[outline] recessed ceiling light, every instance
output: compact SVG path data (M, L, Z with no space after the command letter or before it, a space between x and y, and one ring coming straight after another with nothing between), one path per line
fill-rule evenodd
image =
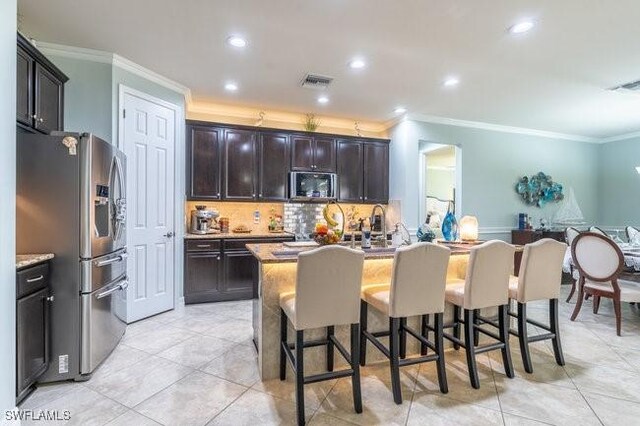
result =
M227 82L224 87L226 91L234 92L238 90L238 86L236 83L232 82Z
M316 100L321 104L327 104L329 102L329 98L326 96L321 96Z
M459 79L456 77L449 77L444 81L443 85L446 87L454 87L458 85L459 83Z
M239 36L229 36L226 41L231 46L239 48L243 48L247 46L248 42L247 44L247 40Z
M404 107L399 106L394 109L394 113L399 114L403 114L407 112L407 109Z
M508 31L512 34L520 34L525 33L531 30L535 25L534 21L529 20L525 20L517 23L509 27Z
M349 67L352 69L361 69L366 67L366 63L363 59L358 58L351 60L349 63Z

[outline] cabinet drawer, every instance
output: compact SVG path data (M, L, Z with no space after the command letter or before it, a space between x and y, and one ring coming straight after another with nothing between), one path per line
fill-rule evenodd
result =
M287 241L294 241L294 236L290 237L261 238L233 239L224 239L224 251L246 251L246 244L256 244L275 243L279 243Z
M43 263L17 272L16 291L16 297L19 298L25 296L48 286L49 280L49 263Z
M197 239L199 240L189 240L185 241L186 251L191 252L214 251L220 250L220 240L211 240L201 239L203 240Z

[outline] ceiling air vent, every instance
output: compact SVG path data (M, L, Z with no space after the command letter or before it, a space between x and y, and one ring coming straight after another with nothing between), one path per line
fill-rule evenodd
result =
M334 79L331 77L324 76L317 74L312 74L308 73L302 81L301 84L302 87L316 89L326 89Z
M640 93L640 80L636 80L638 81L635 81L624 84L611 88L610 90L614 91L629 92Z

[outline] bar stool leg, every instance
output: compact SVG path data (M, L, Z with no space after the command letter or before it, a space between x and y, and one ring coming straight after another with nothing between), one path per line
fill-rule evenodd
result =
M326 361L327 365L327 371L331 372L334 371L334 344L330 337L334 337L335 330L335 326L327 326L327 351L326 353L327 357Z
M453 335L456 339L460 339L460 307L456 305L454 305L453 312L453 319L454 323L453 328ZM459 350L460 346L457 342L452 345L455 350Z
M464 309L465 339L465 343L466 355L470 379L471 386L476 389L480 389L480 384L478 374L477 365L475 357L474 334L474 310Z
M501 349L504 367L507 377L512 378L514 377L514 373L510 350L509 339L509 326L508 309L508 305L501 305L499 308L499 330L500 338L504 345L502 349Z
M281 340L280 349L280 380L286 380L286 355L284 347L287 343L287 322L288 320L284 310L280 309L280 342Z
M298 425L304 425L305 423L304 385L304 378L303 339L303 331L301 330L296 332L295 353L296 351L295 362L296 383L295 384L297 413Z
M480 331L479 333L478 327L480 324L479 317L480 313L480 309L475 309L473 313L474 315L474 345L477 346L479 345L479 337Z
M552 343L555 357L557 364L562 366L565 365L565 362L562 350L560 338L560 334L558 316L558 299L550 299L550 326L551 332L556 336L552 339Z
M518 324L518 332L519 344L524 368L527 373L532 373L533 371L530 353L529 351L528 338L527 323L526 304L518 302L517 307L518 316L517 320Z
M400 331L399 329L400 341L399 354L401 359L405 359L406 357L407 336L407 332L405 330L407 323L407 319L405 316L404 318L400 318Z
M427 327L427 326L429 322L429 314L426 314L421 316L421 336L428 340L429 331ZM421 356L426 356L428 352L428 346L422 343L421 346Z
M444 325L443 320L443 313L437 313L434 318L435 338L435 345L438 356L437 363L437 371L440 390L443 394L448 393L448 385L446 375L444 347L443 328Z
M393 397L396 404L402 404L402 399L399 369L399 346L400 342L399 331L399 326L400 322L399 318L390 318L390 335L389 340L391 360L390 361L391 377Z
M363 300L361 300L360 321L361 333L360 338L359 361L361 366L366 366L366 347L367 339L364 334L367 329L367 317L368 307L367 303Z
M352 382L352 388L354 404L354 409L356 413L362 413L362 406L361 385L360 376L359 354L360 342L361 337L359 324L351 324L351 358L350 363L353 371Z

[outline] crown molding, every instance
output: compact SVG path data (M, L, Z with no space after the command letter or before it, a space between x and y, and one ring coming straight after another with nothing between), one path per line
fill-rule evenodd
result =
M429 123L440 124L493 131L542 137L555 139L559 139L582 142L595 143L601 143L601 139L579 135L575 135L541 130L502 125L489 123L470 121L416 113L412 114L408 114L407 119Z
M607 143L635 138L640 138L640 131L635 131L637 132L634 132L623 134L601 139L601 143Z
M191 101L191 93L190 89L183 85L165 77L128 59L116 54L99 50L76 47L52 43L36 41L37 48L46 54L87 61L109 64L127 71L139 76L168 89L184 95L187 103Z

